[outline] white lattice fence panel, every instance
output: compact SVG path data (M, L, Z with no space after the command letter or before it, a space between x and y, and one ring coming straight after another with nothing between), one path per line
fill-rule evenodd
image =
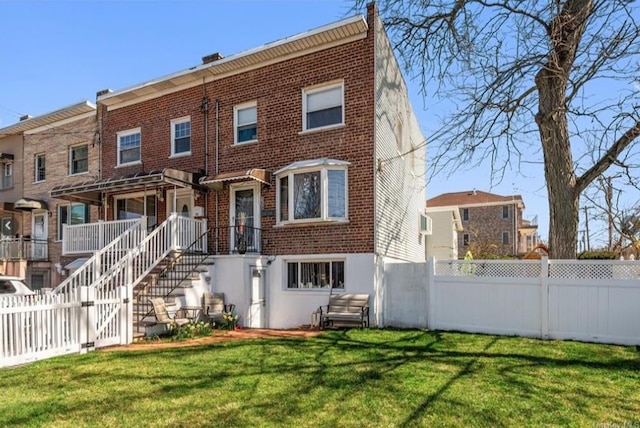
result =
M550 261L549 270L549 277L560 279L585 279L602 280L611 279L634 280L640 279L640 264L636 262L612 261Z
M541 267L540 261L516 261L462 260L438 260L436 264L435 274L445 276L455 276L486 277L517 278L515 277L530 278L540 277Z

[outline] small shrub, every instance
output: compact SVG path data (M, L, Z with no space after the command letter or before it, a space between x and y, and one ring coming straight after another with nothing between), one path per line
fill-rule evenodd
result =
M192 339L198 337L207 336L211 335L212 331L212 326L208 323L200 321L202 322L195 322L187 324L181 327L177 327L173 328L169 331L168 336L173 340L183 340Z
M585 251L577 255L578 260L616 260L617 258L616 254L612 251L604 250L599 250L597 251Z

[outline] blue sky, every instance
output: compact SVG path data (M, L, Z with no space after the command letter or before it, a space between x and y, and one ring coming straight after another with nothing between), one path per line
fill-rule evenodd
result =
M39 115L87 99L94 102L96 91L107 88L117 90L200 64L202 56L216 52L227 56L330 23L354 14L350 9L353 3L347 0L313 0L161 1L62 1L0 0L0 15L4 17L0 42L0 56L4 59L0 71L0 128L14 123L24 114ZM499 185L491 187L488 164L449 176L440 175L428 184L428 198L442 193L476 189L506 195L521 194L526 204L525 218L530 218L538 214L540 235L546 240L548 231L548 212L542 164L528 164L519 174L509 170ZM437 130L438 107L419 94L418 82L406 76L413 105L424 135L428 136Z

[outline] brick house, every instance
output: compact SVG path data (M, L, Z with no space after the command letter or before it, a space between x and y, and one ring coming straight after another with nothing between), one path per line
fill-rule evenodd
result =
M309 323L309 314L327 301L329 292L369 293L373 324L383 325L381 270L386 262L424 262L424 238L419 229L423 208L425 157L424 140L410 104L405 83L374 4L368 6L367 16L356 16L227 57L217 54L206 56L200 65L123 90L101 92L98 97L98 119L101 159L100 178L73 186L60 186L52 190L52 196L99 205L100 218L105 222L143 217L151 227L162 227L174 212L185 218L204 221L198 230L206 230L206 250L213 262L206 275L209 290L225 293L227 302L235 303L244 326L286 328ZM190 232L197 243L199 232Z
M537 226L537 217L530 221L523 218L525 206L521 195L503 196L481 191L473 190L469 191L442 194L427 200L427 211L432 215L431 210L441 211L447 209L457 210L459 215L463 231L457 234L457 255L460 259L472 248L480 249L495 254L511 256L523 256L538 243Z
M0 130L0 135L6 143L5 153L12 153L13 183L12 196L1 190L4 206L11 205L13 210L3 212L2 218L7 221L13 219L12 236L3 235L4 264L13 264L15 268L7 267L7 272L24 278L33 289L54 287L63 279L62 236L62 223L89 222L91 218L97 219L97 209L90 215L89 206L71 207L69 202L50 198L50 190L56 185L67 185L84 181L98 170L98 150L93 147L96 134L96 108L91 102L84 101L36 117L26 116L19 122Z

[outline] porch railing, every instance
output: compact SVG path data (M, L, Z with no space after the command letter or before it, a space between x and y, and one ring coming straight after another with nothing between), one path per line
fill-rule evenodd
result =
M62 249L63 255L83 254L92 253L103 248L131 228L137 225L143 230L146 230L147 221L145 216L141 218L111 221L100 221L93 223L73 225L63 225L63 236ZM132 244L136 245L139 241Z
M226 227L211 228L209 240L212 247L210 250L213 254L240 254L249 253L260 254L262 251L262 231L258 228L246 226L230 226Z
M132 224L120 235L105 246L100 249L81 266L53 290L54 293L67 293L76 289L81 286L89 285L93 283L108 269L125 255L131 249L136 247L143 239L146 235L146 221L139 221Z
M29 238L20 237L18 238L5 238L0 241L0 259L9 260L31 260L35 261L44 260L48 260L48 241L45 239L42 240Z

